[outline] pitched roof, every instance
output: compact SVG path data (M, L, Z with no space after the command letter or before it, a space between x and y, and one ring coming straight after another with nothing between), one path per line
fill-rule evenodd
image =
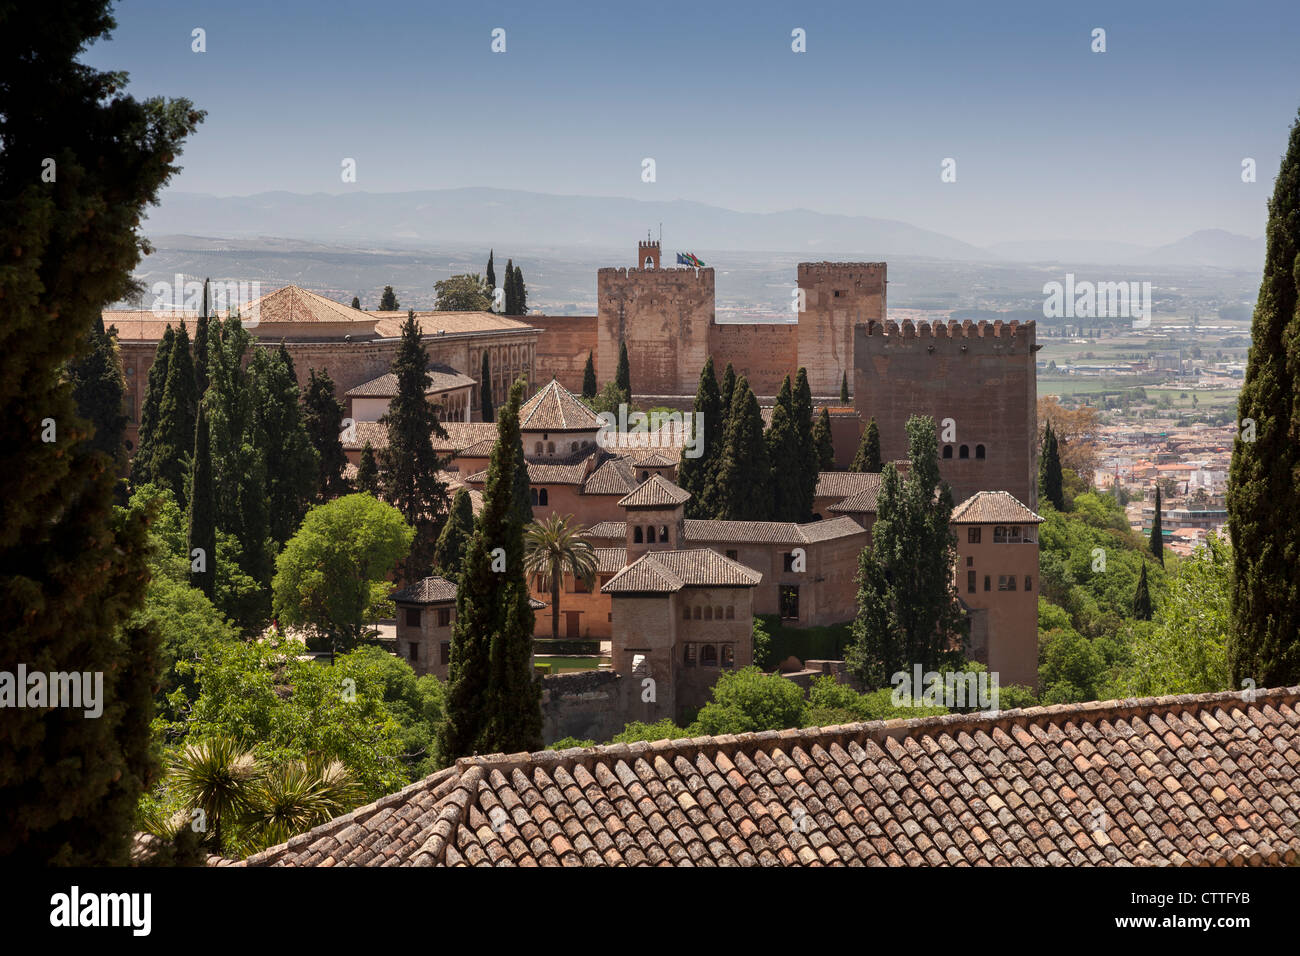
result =
M453 582L438 576L428 576L416 583L394 593L391 598L396 602L418 604L440 603L455 600L458 586Z
M434 450L442 452L451 452L468 457L489 457L498 434L497 424L489 422L454 422L450 421L441 423L448 435L448 439L441 439L435 436L432 440Z
M1033 512L1012 495L1005 491L981 491L955 506L952 513L951 523L958 524L993 523L1042 523L1045 519Z
M634 457L634 462L637 467L654 468L677 467L680 457L671 457L658 451L650 451Z
M842 517L801 524L783 522L729 521L705 519L685 519L685 540L702 545L713 543L752 543L797 545L815 543L836 538L867 534L866 530L851 518ZM601 521L586 530L583 536L603 540L625 540L627 523L623 521Z
M616 494L622 496L634 490L638 485L630 460L621 456L607 460L592 471L583 482L582 494Z
M866 488L829 506L827 510L832 513L839 514L876 514L880 484Z
M521 431L537 431L596 430L600 424L594 412L578 398L553 378L521 407L519 415Z
M430 364L428 368L430 383L425 394L433 394L476 385L476 380L459 372L450 366L439 364ZM396 374L389 372L376 378L353 387L345 392L346 397L381 397L392 398L398 394L398 383Z
M1300 852L1300 686L1244 695L1238 692L1059 705L985 715L971 714L461 759L453 766L235 865L277 866L612 865L1148 865L1296 863Z
M708 549L647 552L631 564L625 567L600 589L602 593L673 593L687 587L753 587L761 583L762 577L759 572Z
M599 573L617 573L627 564L626 557L626 549L619 547L593 547L597 557Z
M241 314L256 314L261 324L318 324L361 323L368 329L374 325L375 314L351 308L317 293L294 285L288 285L268 293L240 308Z
M859 473L844 471L819 472L814 497L832 497L847 498L868 490L879 488L883 476L878 473Z
M527 331L534 328L523 321L490 312L417 311L414 316L423 336L451 335L471 333ZM408 314L406 310L362 313L377 320L376 329L380 336L387 338L398 338Z
M691 494L669 480L657 474L653 474L635 490L618 501L618 505L625 508L662 508L679 506L691 498Z

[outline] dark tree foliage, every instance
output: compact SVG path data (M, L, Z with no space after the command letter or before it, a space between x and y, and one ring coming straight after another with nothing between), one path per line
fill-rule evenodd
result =
M295 534L317 492L320 463L303 419L300 391L287 352L282 345L278 351L257 348L250 366L254 389L253 442L263 452L267 464L265 492L268 512L268 531L277 551Z
M523 466L518 416L525 385L517 380L499 414L498 439L493 448L484 494L484 507L466 549L459 583L446 700L446 724L439 740L441 761L446 765L458 757L479 753L534 751L542 747L540 683L534 675L531 661L534 620L524 573L523 523L518 512L515 472Z
M194 368L187 329L183 321L174 338L153 446L153 469L156 481L172 491L181 507L185 505L185 480L190 467L189 459L192 454L198 400Z
M617 388L625 395L630 403L632 395L630 376L630 367L626 342L621 340L619 358L617 367L615 383Z
M816 460L820 471L829 471L834 469L835 463L833 437L828 409L823 406L813 430L813 440Z
M504 314L509 315L519 315L516 296L513 261L512 259L508 259L503 280Z
M1227 504L1234 565L1233 600L1234 629L1228 645L1234 681L1253 678L1261 688L1300 684L1300 362L1300 119L1293 125L1269 206L1263 275L1252 324L1252 343L1238 403L1238 429L1229 473Z
M725 437L730 420L730 416L737 378L735 371L729 361L719 385L719 402L722 419L721 423L721 434Z
M1048 501L1059 511L1065 511L1065 505L1062 466L1060 461L1058 440L1054 431L1049 423L1045 428L1039 463L1039 494Z
M1152 553L1163 567L1164 561L1163 552L1162 507L1162 500L1161 491L1157 482L1151 531L1150 536L1150 546Z
M840 386L839 397L840 400L843 405L847 405L849 402L849 392L847 380L847 373L846 371L842 373L842 378Z
M797 371L793 392L791 411L793 425L796 431L798 447L799 483L797 488L796 513L800 516L794 520L807 521L811 519L814 497L820 469L813 438L813 403L806 368L800 367Z
M1149 589L1147 571L1145 561L1143 563L1133 602L1132 613L1135 620L1150 621L1153 615L1153 608Z
M151 753L152 688L157 676L157 633L125 623L141 604L146 581L147 515L112 511L116 462L89 441L92 424L78 415L68 364L85 362L96 320L108 304L139 293L130 276L148 247L135 228L174 172L182 143L203 118L186 100L136 100L124 92L125 75L95 70L80 55L115 26L107 3L71 0L55 9L14 3L0 6L0 216L0 436L5 456L0 488L0 671L61 672L102 676L100 716L86 717L86 707L5 707L0 768L0 857L17 872L52 865L126 864L139 796L153 781L158 767Z
M103 454L113 461L115 474L125 464L125 434L127 417L122 410L125 391L125 382L117 352L114 330L105 331L101 315L97 316L89 337L87 350L69 364L68 371L79 416L94 426L94 434L86 441L92 450Z
M587 399L594 399L599 391L594 365L594 354L590 351L585 364L582 389L582 398Z
M193 341L193 357L197 398L201 399L208 386L207 361L210 317L211 315L210 280L205 278L202 297L202 303Z
M474 518L471 499L466 489L462 488L456 492L451 505L449 517L440 534L435 548L434 559L436 573L452 581L458 580L464 554L469 540L474 531Z
M381 495L381 485L375 452L370 442L366 440L361 453L355 483L356 491L369 493L377 497Z
M767 456L771 466L771 481L772 507L770 513L771 520L795 522L806 520L806 516L802 513L802 463L799 456L798 437L786 406L779 403L773 409L771 423L765 436Z
M701 374L693 407L694 420L702 430L697 446L699 457L687 457L684 448L678 471L678 484L693 496L684 504L687 516L693 518L714 518L710 485L717 468L724 442L721 426L720 398L712 357L708 357Z
M403 564L402 577L408 581L417 581L431 572L440 519L448 503L446 485L437 475L447 462L434 451L432 437L446 438L447 434L439 419L438 407L426 397L431 381L428 372L428 355L422 341L420 328L411 310L403 324L401 343L392 364L392 371L397 379L397 392L381 422L387 426L388 444L380 453L385 498L399 510L416 533L409 556Z
M138 432L138 445L131 463L131 487L136 488L155 481L157 476L154 467L154 450L156 443L160 411L175 334L174 330L168 324L156 350L147 380Z
M848 470L857 473L881 473L883 465L881 458L879 431L875 418L872 416L865 430L854 458Z
M358 296L354 296L351 305L352 309L361 310L361 304Z
M770 520L773 497L771 485L771 467L764 439L763 425L759 405L746 379L743 375L736 382L724 449L719 464L715 487L717 504L720 510L717 517L726 520Z
M316 498L321 502L350 492L344 473L347 462L342 440L344 406L336 396L334 384L327 370L310 369L308 384L303 396L303 413L306 430L319 461L316 483Z
M481 416L483 422L493 422L495 413L492 398L492 383L490 371L489 352L485 349L482 354L480 382L480 396Z
M215 595L217 551L215 506L210 435L206 403L200 402L196 425L187 516L187 556L191 563L190 583L211 599ZM194 554L197 548L201 554Z
M392 286L389 285L385 287L378 305L378 311L398 311L400 307Z
M511 314L518 315L527 315L527 290L523 279L521 267L515 266L513 276L513 284L515 292L515 306L517 311Z
M485 275L486 282L490 295L494 295L497 284L494 262L494 250L490 250L489 257L486 268Z

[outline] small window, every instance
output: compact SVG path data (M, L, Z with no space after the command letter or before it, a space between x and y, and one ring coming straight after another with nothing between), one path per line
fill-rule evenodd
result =
M979 526L976 526L968 528L968 543L975 544L979 544L981 540L981 529Z
M1024 581L1024 590L1027 592L1032 590L1032 577L1026 574Z
M790 619L797 620L799 616L799 587L795 585L781 585L779 593L780 614L783 619Z
M734 668L734 647L731 645L723 645L721 651L721 667L729 669Z
M783 566L783 571L789 573L793 571L793 566L794 560L792 552L787 552L782 554Z
M725 553L726 557L732 560L738 560L738 551L735 549L728 549Z
M727 606L725 615L726 619L731 620L735 618L735 606Z
M450 641L444 641L440 643L440 664L445 665L449 664L450 652Z
M551 442L547 442L547 447L546 449L548 454L555 454L555 444L552 440Z
M1016 591L1016 577L1013 575L999 575L998 591Z
M689 606L683 606L683 620L691 621L691 610Z
M421 624L421 610L417 608L407 608L405 611L406 625L409 627L419 627Z
M450 626L451 620L451 608L438 609L438 627L446 627Z
M634 543L643 543L643 531L641 526L638 525L633 528L633 537Z
M539 505L539 491L535 488L530 488L530 504L535 507Z
M591 593L591 589L589 583L581 577L575 577L572 593L581 594L587 594Z
M660 525L658 540L661 542L666 542L669 540L668 531L668 525Z
M579 445L576 441L570 443L570 452L577 452L579 449Z
M970 453L969 446L965 445L961 445L959 451L959 459L969 459Z
M973 567L973 556L966 556L966 567Z
M542 507L548 505L548 489L542 488L539 492L539 503Z
M1007 529L1002 526L996 526L994 529L994 543L1006 543L1007 539Z
M717 620L723 620L723 610L721 606L714 606L714 618Z
M535 443L535 454L539 456L543 454L543 443L539 441Z
M984 575L984 591L988 593L991 589L991 575Z
M986 459L986 450L984 444L977 444L975 451L975 458L981 460Z
M632 666L631 668L633 676L643 677L648 675L649 670L646 653L633 653L632 660Z
M968 593L974 593L976 590L976 572L972 570L967 572L967 587Z
M704 606L704 620L709 621L713 620L713 606Z
M695 606L693 614L694 620L702 620L702 608L699 606Z
M648 479L649 475L648 471L643 470L641 474L641 481L644 482Z
M419 643L411 642L408 647L409 660L413 663L417 663L418 661Z
M718 657L716 645L706 644L702 646L700 657L700 664L704 667L718 667Z
M951 445L945 445L943 449L942 456L943 459L953 459L953 449Z
M695 667L697 662L696 659L696 645L687 643L684 647L684 657L683 662L685 667Z

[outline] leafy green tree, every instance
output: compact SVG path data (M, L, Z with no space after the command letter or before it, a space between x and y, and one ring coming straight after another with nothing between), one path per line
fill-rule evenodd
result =
M840 386L839 398L842 405L848 405L850 399L847 378L847 373L845 370L842 374L842 378Z
M492 422L494 418L494 408L492 398L492 381L490 371L489 351L485 349L482 354L480 382L480 398L481 416L483 422Z
M637 742L687 738L693 735L686 730L677 726L671 719L666 718L657 722L649 724L637 721L628 723L621 732L613 738L612 743L633 743Z
M115 330L105 331L102 316L97 316L89 337L89 349L69 364L68 371L79 416L94 425L94 434L87 440L91 449L105 455L114 462L115 470L119 470L125 461L125 433L127 417L122 410L125 392L125 382L117 352Z
M169 323L166 328L157 348L147 379L138 432L138 445L131 464L131 484L133 489L154 481L157 476L154 467L154 448L157 442L159 416L171 354L174 344L175 333Z
M765 674L755 666L720 675L711 692L712 698L700 711L688 736L707 735L711 736L793 728L802 726L806 708L802 690L791 681L778 674Z
M310 369L307 387L303 395L303 420L311 445L317 453L319 465L316 478L317 500L327 500L347 493L349 489L344 474L347 462L342 442L344 405L336 396L334 384L327 370Z
M1042 700L1044 704L1071 703L1096 699L1106 671L1106 660L1101 648L1093 641L1068 627L1040 635L1040 652L1039 685L1043 689Z
M720 457L724 438L720 428L722 420L719 390L714 371L713 359L709 356L702 371L693 406L693 421L701 430L698 440L699 457L687 457L684 450L678 469L678 484L693 496L685 504L687 516L693 518L713 518L713 506L709 499L709 487Z
M211 600L216 591L217 535L211 449L207 410L201 401L198 413L194 443L195 450L189 483L191 492L187 507L187 553L191 560L189 582Z
M813 430L814 455L819 471L829 471L835 468L834 446L829 413L827 408L823 406Z
M391 285L387 285L384 289L377 310L383 312L399 311L400 307L397 298Z
M459 274L435 283L436 299L434 309L441 311L487 311L492 304L492 288L477 274Z
M449 517L440 534L434 551L434 564L439 573L453 581L458 579L464 554L469 540L473 533L474 518L470 496L466 488L459 488L453 498Z
M438 417L438 408L426 395L431 383L428 371L428 358L413 311L409 313L402 327L401 343L392 364L392 370L397 379L397 392L381 422L387 426L388 443L381 453L385 496L416 531L410 555L402 570L402 578L408 582L418 580L430 572L438 530L437 518L447 507L447 486L437 475L447 462L433 449L432 437L446 438L447 434Z
M166 484L183 504L185 499L185 478L189 469L189 459L192 454L197 406L196 383L188 333L183 321L173 340L173 348L168 365L168 372L160 405L158 422L153 449L153 468L157 481Z
M771 467L764 439L762 419L757 400L743 375L736 383L724 448L719 461L712 499L720 509L716 517L726 520L769 520L772 507Z
M588 402L589 407L598 414L607 411L617 415L620 405L627 405L631 410L632 403L629 395L618 387L614 381L608 381L594 399Z
M799 456L798 437L785 405L777 404L773 410L770 426L765 436L767 458L771 466L771 479L772 509L770 515L772 520L795 522L804 520L808 517L801 513L802 501L802 477Z
M253 385L253 440L271 466L266 469L266 496L269 535L277 547L281 547L297 529L317 491L320 472L320 458L313 446L304 419L299 387L285 346L281 344L279 351L257 348L249 367Z
M1039 463L1039 494L1059 511L1065 511L1062 469L1057 438L1049 422L1045 428Z
M913 415L906 424L909 441L909 473L902 482L891 462L884 469L871 545L861 553L858 577L858 614L852 626L853 643L846 654L850 669L871 687L882 687L895 672L910 670L915 663L932 670L959 664L966 637L953 577L957 541L950 527L952 495L939 476L936 428L932 418Z
M585 364L581 397L585 399L595 399L598 390L598 386L594 366L594 353L589 351L588 357Z
M484 505L465 556L457 594L446 708L446 724L440 745L443 764L472 753L532 751L542 749L540 683L534 678L531 658L534 623L525 576L523 524L517 503L515 471L522 468L519 413L524 391L523 381L516 381L501 412L484 492Z
M630 379L630 367L626 342L621 340L615 383L619 390L630 398L632 394Z
M879 429L873 416L864 432L855 456L849 467L849 472L862 473L881 473L883 466L880 447Z
M1162 499L1160 486L1156 483L1154 509L1150 537L1150 545L1152 553L1163 567L1164 564L1163 534L1162 525Z
M359 492L313 507L277 559L277 569L273 584L275 616L283 624L305 628L329 647L350 650L362 640L368 624L391 609L389 576L409 550L414 533L396 508Z
M596 552L587 540L581 537L584 528L573 520L573 515L561 516L554 514L528 525L524 530L525 572L539 580L541 588L551 590L552 639L559 640L559 619L561 594L564 575L569 574L590 588L595 579L598 563Z
M375 453L370 442L366 441L362 449L355 482L357 491L367 493L377 497L380 495L380 489L381 485Z
M6 466L0 474L0 670L14 672L19 661L35 670L102 673L102 714L91 720L82 708L5 708L0 783L0 857L17 872L53 865L125 864L128 857L138 797L156 770L149 735L156 635L127 622L144 597L147 540L145 518L113 512L116 463L90 441L91 424L79 416L67 364L84 361L96 321L106 306L137 291L130 276L148 245L135 228L177 168L172 163L203 116L184 100L137 100L125 92L126 75L89 66L81 54L116 26L106 2L85 1L55 10L8 3L0 13L0 118L0 301L4 302L0 334L0 433ZM44 170L57 170L57 181L44 181Z
M1149 589L1145 562L1142 568L1133 603L1133 617L1138 620L1147 621L1152 620L1153 612Z

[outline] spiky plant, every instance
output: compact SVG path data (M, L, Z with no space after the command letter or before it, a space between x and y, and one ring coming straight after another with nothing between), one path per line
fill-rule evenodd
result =
M218 853L222 848L222 819L235 820L249 812L260 775L254 756L235 739L220 737L185 745L174 757L168 784L189 810L200 809L212 826L212 840Z

